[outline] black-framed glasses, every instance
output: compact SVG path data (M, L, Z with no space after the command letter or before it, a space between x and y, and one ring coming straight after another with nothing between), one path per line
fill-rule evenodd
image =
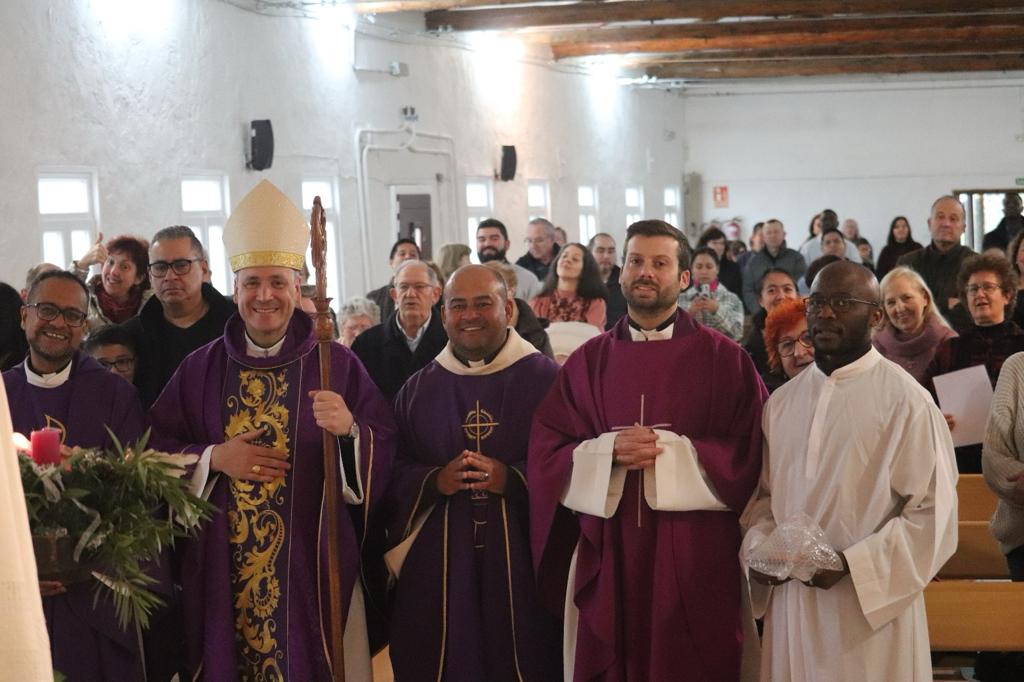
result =
M148 267L150 274L155 277L160 278L165 277L169 270L173 270L176 275L183 276L190 272L193 263L203 260L202 258L194 258L190 259L177 259L173 261L159 261L151 262Z
M793 356L796 350L797 344L806 349L811 349L813 346L809 331L806 330L795 339L788 339L778 343L777 349L781 357L786 358Z
M62 309L55 305L48 303L31 303L24 307L35 309L38 318L47 322L56 320L58 316L62 316L66 324L70 327L81 327L87 319L87 314L78 309L72 308Z
M134 367L135 357L118 357L118 358L111 360L104 358L96 358L99 363L109 370L115 368L121 372L126 372L131 370Z
M846 312L856 303L877 307L879 307L879 303L842 295L826 296L811 296L805 300L805 309L806 313L817 313L827 305L834 313L839 314Z

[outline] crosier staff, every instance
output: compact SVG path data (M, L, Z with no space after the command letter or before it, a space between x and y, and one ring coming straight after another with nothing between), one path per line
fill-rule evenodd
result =
M340 531L338 522L340 505L338 493L340 478L335 436L323 428L323 462L325 478L325 503L327 516L328 590L331 637L330 645L333 676L335 682L345 682L344 656L344 622L342 604ZM316 294L313 300L316 311L315 327L318 349L321 390L330 390L330 362L333 327L329 312L329 299L326 294L326 220L320 197L316 195L313 204L310 223L311 229L311 249L316 281Z

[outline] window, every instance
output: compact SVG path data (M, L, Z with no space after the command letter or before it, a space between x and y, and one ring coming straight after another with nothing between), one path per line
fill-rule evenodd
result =
M182 177L181 185L182 223L191 227L205 248L213 286L225 295L232 292L231 272L223 242L223 230L229 204L227 176L212 173Z
M326 258L327 296L331 298L336 310L341 304L341 287L338 248L340 239L339 218L337 208L335 182L334 178L309 178L302 181L301 189L303 209L310 218L314 198L319 195L326 220L327 250ZM306 259L310 274L309 284L315 284L315 271L313 264L311 244L307 250Z
M71 261L84 255L89 249L98 231L98 216L96 182L95 172L90 171L53 172L40 172L37 181L38 205L41 238L42 260L66 268Z
M591 186L578 186L578 193L579 221L580 242L586 244L597 232L597 191L595 187Z
M477 225L483 220L493 215L493 182L488 178L476 178L466 180L466 199L467 231L468 238L466 243L475 250Z
M550 219L550 207L549 186L546 180L529 180L527 187L527 199L529 216L529 220L540 218Z
M664 220L672 226L679 227L680 194L678 188L673 187L669 187L664 189L664 205L665 211L664 216Z
M643 219L644 209L644 191L642 187L626 187L625 192L626 220L627 226L639 221Z
M953 195L957 197L964 208L965 216L965 229L960 243L980 252L985 234L995 228L1004 216L1003 200L1007 193L1021 195L1024 191L1019 187L1002 189L995 188L984 189L954 190Z

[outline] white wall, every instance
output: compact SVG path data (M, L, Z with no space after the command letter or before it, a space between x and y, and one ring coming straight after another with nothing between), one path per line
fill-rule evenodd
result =
M696 211L688 211L686 220L743 217L746 230L758 221L777 216L786 224L790 246L803 242L811 217L825 207L836 209L841 218L854 217L878 253L885 240L892 217L906 214L918 241L928 243L926 220L932 200L954 189L1014 187L1015 178L1024 176L1024 83L1018 73L1000 77L974 76L957 81L946 79L890 79L883 83L852 82L841 86L810 83L763 86L726 86L689 91L685 96L686 172L700 175L702 201ZM728 185L730 205L728 209L713 209L712 187Z
M384 184L394 181L436 183L432 163L416 164L406 152L371 154L368 174L378 182L371 186L369 264L361 256L354 132L359 127L398 128L400 106L415 105L420 118L416 129L453 136L457 184L446 175L439 184L444 225L434 227L434 244L464 239L465 221L461 206L464 177L494 174L502 144L516 144L520 164L515 182L495 184L496 215L512 229L513 256L521 255L526 216L526 178L551 181L554 220L576 234L576 184L597 183L601 193L601 228L620 235L624 230L624 185L646 182L648 214L660 215L662 187L682 184L682 99L675 94L602 87L597 78L547 68L533 59L513 61L454 45L451 40L421 34L422 15L380 18L401 28L390 38L378 28L357 35L358 64L381 69L394 60L409 63L409 78L353 71L351 64L352 31L333 21L262 16L213 0L4 0L0 10L0 279L17 283L41 256L35 188L39 168L74 166L96 169L102 230L107 237L125 232L149 236L161 227L181 221L179 186L181 176L197 170L226 173L233 204L265 176L298 201L302 175L332 175L339 179L343 265L347 295L363 293L364 264L373 287L385 281L387 252L392 242ZM244 170L244 124L255 118L272 119L276 146L273 168L263 174Z

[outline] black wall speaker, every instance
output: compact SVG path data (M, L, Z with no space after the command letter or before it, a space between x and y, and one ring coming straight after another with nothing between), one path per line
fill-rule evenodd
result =
M266 120L252 120L250 126L250 135L251 155L248 167L255 170L264 170L270 168L272 164L274 151L274 138L270 119Z
M507 146L502 146L502 151L500 177L501 181L510 181L514 179L516 171L517 159L516 151L514 146L509 145Z

